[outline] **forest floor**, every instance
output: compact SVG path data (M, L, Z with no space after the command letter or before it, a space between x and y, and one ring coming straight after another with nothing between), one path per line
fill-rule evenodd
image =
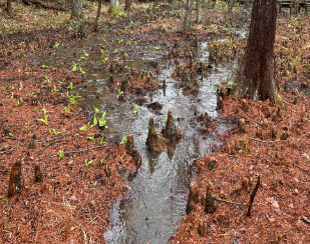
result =
M103 232L109 225L109 215L115 201L129 189L124 177L135 172L136 167L131 156L122 145L108 141L104 132L95 126L88 128L85 132L81 130L93 116L93 111L86 111L77 105L79 97L72 87L83 82L84 76L69 69L56 69L44 66L35 59L41 53L52 54L59 45L67 45L77 38L78 21L69 20L70 12L57 12L24 6L13 2L13 14L10 18L3 12L0 18L2 25L0 44L0 86L1 90L0 113L1 132L0 147L0 170L1 176L0 196L0 239L5 243L103 243ZM217 136L224 142L220 148L214 148L211 154L196 162L200 174L195 179L199 188L199 201L181 223L176 235L171 238L171 243L306 243L310 241L310 225L301 220L303 215L310 220L309 197L309 143L308 136L310 112L307 108L310 71L309 63L310 53L310 21L308 16L285 16L278 19L275 52L275 78L280 91L276 102L263 102L239 101L230 94L230 85L222 84L223 109L219 111L221 117L232 123L232 128L227 134ZM190 65L190 54L183 54L184 49L193 50L197 41L227 38L224 42L213 41L209 45L211 65L241 57L244 52L245 40L240 39L234 28L239 29L249 22L250 13L237 6L232 13L228 13L226 4L220 2L211 10L211 4L205 4L202 25L194 25L191 34L181 30L185 13L184 4L172 4L162 3L154 8L152 4L135 4L130 15L122 12L116 17L110 17L107 13L108 5L104 5L99 32L112 36L110 50L116 49L115 38L128 35L138 36L143 43L162 43L163 38L170 46L161 46L169 50L170 55L162 57L163 62L185 62L183 69L194 75L199 71L207 75L210 70L199 70L198 64ZM245 218L246 206L219 201L216 213L205 214L203 203L205 188L209 181L213 184L215 197L222 200L247 204L259 174L261 176L261 185L255 198L251 216ZM10 170L16 161L21 161L22 189L20 194L11 198L7 197ZM86 32L91 29L96 10L96 3L86 2L84 8L86 12ZM43 183L34 183L36 164L41 168ZM245 119L245 132L238 131L237 124L241 117ZM194 81L187 89L188 95L195 94L196 85ZM206 136L214 123L205 122L203 132ZM211 157L216 158L217 166L210 170L208 165ZM113 65L112 61L106 61L105 69ZM250 183L242 188L241 181ZM199 223L204 229L198 234ZM173 47L177 41L182 48ZM140 86L146 90L146 82Z

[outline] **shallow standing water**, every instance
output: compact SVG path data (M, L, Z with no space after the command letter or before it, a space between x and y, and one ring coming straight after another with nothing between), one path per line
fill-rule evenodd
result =
M116 100L117 93L108 89L107 80L110 74L109 72L100 70L102 66L100 55L90 55L86 61L93 63L91 68L82 67L86 74L86 87L80 86L77 90L85 99L80 101L81 106L99 107L100 113L107 112L106 118L108 127L107 137L117 135L121 138L123 134L133 134L135 139L135 146L143 158L143 162L136 175L128 177L130 189L125 198L116 203L115 207L111 214L109 226L104 235L106 241L110 244L126 244L133 243L138 244L142 243L159 244L167 243L170 237L174 234L177 227L176 223L180 221L185 213L186 199L189 183L193 178L194 171L191 166L194 161L210 153L210 145L219 144L216 138L216 134L210 134L207 138L203 138L194 128L193 118L197 115L207 112L210 116L217 118L217 132L222 133L227 128L221 121L216 110L216 88L209 84L226 80L228 75L232 74L236 67L235 63L215 66L210 75L199 82L200 89L197 96L184 96L181 89L176 89L174 85L176 81L170 77L175 68L174 64L170 66L166 63L159 63L160 70L159 81L166 79L167 88L150 93L146 96L147 101L143 106L139 106L138 116L133 115L134 105L131 100L137 96L131 95L127 96L125 101ZM181 130L182 136L179 142L169 147L167 151L158 154L148 150L145 143L147 137L149 116L153 116L158 132L164 127L166 114L170 108L173 116L177 121L177 127ZM40 58L45 65L56 67L69 67L72 61L77 61L83 54L83 50L90 51L101 42L101 38L92 36L69 47L60 49L52 56L44 55ZM145 46L143 47L136 47L132 54L133 58L125 62L128 66L135 69L147 69L147 61L156 60L164 54L165 50L156 50L155 46ZM200 43L198 50L200 60L208 63L207 43ZM159 102L163 104L163 109L158 113L148 109L146 105L153 102Z

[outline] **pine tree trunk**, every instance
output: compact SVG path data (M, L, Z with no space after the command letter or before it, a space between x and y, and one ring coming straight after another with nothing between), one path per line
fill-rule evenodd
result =
M71 17L83 18L83 1L81 0L73 0L72 7Z
M7 5L6 9L7 13L10 13L11 11L11 0L7 0Z
M191 0L187 0L186 9L186 13L184 23L184 29L185 31L189 31L191 27L191 21L192 9L192 5Z
M117 15L119 12L119 0L110 0L110 3L109 12L115 15Z
M201 17L202 13L201 0L196 0L196 15L197 13L196 17L196 21L199 25L202 21L202 15Z
M95 22L93 27L93 31L96 32L98 31L98 23L100 16L102 1L103 0L97 0L99 1L98 4L98 8L96 17Z
M246 48L245 55L241 64L236 80L237 83L235 91L235 95L239 98L249 98L255 101L268 99L273 100L277 97L277 92L275 82L273 77L274 73L274 61L273 57L276 28L277 8L277 0L254 0L252 11L252 15L249 35Z
M131 5L132 0L125 0L125 6L124 11L130 11Z

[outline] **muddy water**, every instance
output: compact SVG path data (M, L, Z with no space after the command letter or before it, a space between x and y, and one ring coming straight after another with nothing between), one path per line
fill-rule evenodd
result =
M223 133L226 127L219 117L216 108L216 88L209 84L223 80L236 69L236 63L215 66L211 74L201 82L198 96L183 96L182 90L174 88L175 80L170 77L176 66L165 63L160 63L160 73L158 80L166 79L167 85L165 90L159 90L149 94L145 97L147 101L143 106L139 106L138 116L134 115L133 95L126 97L126 101L120 101L116 99L117 93L110 91L107 87L107 80L110 74L109 72L101 69L102 65L99 55L90 55L87 61L92 63L92 68L82 68L86 73L86 86L79 86L78 91L86 99L80 100L81 105L99 108L101 113L107 112L106 118L108 126L107 137L121 138L123 134L134 134L136 148L142 156L143 162L136 175L128 176L130 189L126 197L118 202L111 214L111 221L104 235L106 240L110 244L141 243L160 244L167 243L177 228L176 223L180 221L185 212L186 202L186 194L188 194L188 185L195 171L192 167L192 163L210 152L210 146L218 143L215 132L204 139L194 128L193 116L206 112L213 117L218 118L216 132ZM148 129L148 120L152 115L159 131L164 127L166 114L170 108L177 124L182 133L182 137L178 143L169 147L168 151L157 154L148 150L145 145ZM91 37L92 39L81 41L70 47L61 49L51 56L47 55L41 57L45 65L51 65L55 67L68 67L83 54L83 49L90 52L100 42L100 38ZM131 53L133 58L125 63L130 67L137 69L147 69L147 61L157 59L164 54L166 50L156 50L155 46L139 46ZM202 55L198 58L208 64L207 43L201 43L198 52ZM163 109L158 113L148 109L146 105L153 102L159 102L163 104Z

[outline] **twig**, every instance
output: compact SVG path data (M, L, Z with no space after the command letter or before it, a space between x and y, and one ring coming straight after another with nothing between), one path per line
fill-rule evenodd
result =
M266 211L265 215L268 221L271 222L271 221Z
M223 202L227 203L240 205L247 206L247 204L234 202L230 201L228 201L220 199L215 199L216 201Z
M249 138L251 139L259 142L265 143L269 143L284 142L289 140L281 140L269 141L265 141L253 138Z
M83 229L81 224L79 224L82 231L84 235L84 240L85 244L87 244L87 237L86 233Z
M101 145L103 146L98 146L94 147L81 150L77 151L64 152L64 154L77 153L85 151L92 150L98 148L102 148L106 146L107 145Z
M260 176L262 175L259 175L257 181L257 183L250 197L249 205L248 206L248 210L246 214L247 217L251 216L250 215L251 210L253 202L257 192L260 185Z
M230 236L229 236L232 244L238 244L238 242Z
M306 223L310 225L310 220L308 219L304 216L302 216L302 220Z

